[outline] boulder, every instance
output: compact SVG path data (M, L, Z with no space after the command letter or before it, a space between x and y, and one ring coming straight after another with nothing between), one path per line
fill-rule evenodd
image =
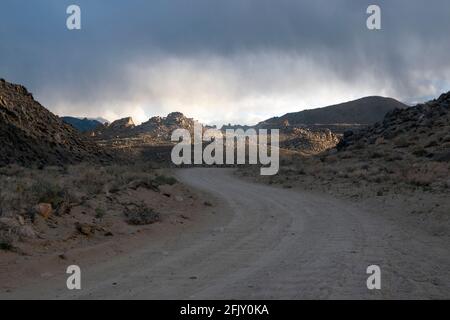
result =
M95 231L95 229L92 225L84 223L77 222L76 224L75 222L75 227L78 232L84 235L89 236L93 235Z
M30 226L23 226L18 229L18 233L19 237L23 240L28 239L32 239L36 238L36 234L32 227Z
M40 203L35 207L36 213L45 219L48 219L53 213L53 209L51 204L47 203Z

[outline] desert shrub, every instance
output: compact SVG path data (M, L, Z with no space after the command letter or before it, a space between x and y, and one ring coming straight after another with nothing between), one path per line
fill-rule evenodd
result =
M415 156L419 157L423 157L427 155L429 153L422 147L419 147L415 148L412 152Z
M436 179L436 173L431 170L429 170L430 168L423 167L419 169L415 168L414 168L407 170L406 169L405 178L405 182L412 185L419 187L427 187L431 185Z
M52 181L39 179L31 187L32 198L35 203L47 203L51 204L54 209L62 204L67 197L66 192L60 185Z
M384 155L383 153L376 151L373 152L369 154L369 158L374 159L382 158Z
M102 208L96 208L95 210L95 214L97 215L95 215L97 219L102 219L105 215L106 213L104 209Z
M329 155L331 156L326 157L325 162L330 163L336 163L338 160L337 156L333 155Z
M351 159L353 158L353 154L350 152L346 151L342 151L338 153L338 156L342 159Z
M151 169L145 165L135 165L131 166L109 166L105 168L106 175L109 177L107 185L109 192L115 192L125 187L129 187L131 184L156 188L154 181L154 176L150 173Z
M422 174L417 173L408 177L407 182L410 184L415 185L413 186L424 187L429 186L433 181L429 176Z
M363 170L357 169L351 172L350 171L348 175L350 178L363 179L367 177L367 170Z
M0 191L0 217L4 214L5 208L5 197L2 191Z
M126 220L128 224L135 225L146 225L154 223L160 221L160 215L151 208L146 207L146 206L142 204L132 209L127 209L126 214L127 220Z
M0 175L9 176L14 176L16 177L22 174L24 170L24 168L19 166L15 164L10 164L12 165L4 166L0 167Z
M89 165L80 165L78 166L69 168L69 174L74 177L74 185L80 190L84 191L90 195L96 195L102 193L106 185L111 178L107 173L105 169L101 167L97 167Z
M354 150L360 150L365 148L366 147L366 143L363 141L358 141L353 147Z
M386 161L392 162L395 161L399 161L403 160L403 156L399 154L393 154L395 155L390 155L390 156L386 158Z
M438 142L436 140L432 140L427 143L426 144L424 147L426 148L435 147L433 146L438 146Z
M6 214L19 211L28 205L32 196L30 190L30 184L27 184L25 180L21 177L8 177L0 176L0 215Z
M370 166L366 163L362 164L361 163L360 169L363 170L369 170Z
M407 138L406 136L398 136L394 141L394 145L399 148L405 148L411 145L411 143Z
M157 175L153 180L153 181L157 187L158 187L162 185L173 185L177 183L178 182L176 178L164 175Z
M380 174L375 175L369 179L367 180L377 183L383 183L388 181L389 180L389 176L385 174L382 173Z
M12 230L10 230L0 229L0 250L6 251L10 251L14 249L14 241L16 240Z
M293 163L292 158L282 158L280 162L281 165L284 166L292 165Z

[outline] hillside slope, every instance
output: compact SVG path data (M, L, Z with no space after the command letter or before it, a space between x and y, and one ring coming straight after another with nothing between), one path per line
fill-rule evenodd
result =
M384 155L398 158L403 157L413 157L410 159L416 161L424 158L430 160L448 162L450 159L450 92L441 95L438 99L437 99L405 109L397 109L388 113L383 120L359 132L347 132L338 146L339 150L355 150L356 155L363 151L370 151L377 152Z
M385 114L395 109L402 109L408 106L394 99L376 96L372 96L331 106L286 114L280 117L275 117L262 122L256 125L260 127L265 126L280 126L323 125L348 124L368 125L373 124L378 121L382 120Z
M4 165L12 163L16 163L27 166L32 165L59 165L84 161L104 161L111 157L94 143L86 140L72 127L66 124L58 117L34 100L32 94L23 86L9 83L1 78L0 83L0 134L2 141L0 148L0 164Z

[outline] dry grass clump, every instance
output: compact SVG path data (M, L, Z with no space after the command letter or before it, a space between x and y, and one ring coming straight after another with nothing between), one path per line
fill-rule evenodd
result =
M12 230L0 230L0 250L7 251L12 251L14 248L14 242L16 237L13 236L13 234Z
M446 163L438 162L428 162L423 164L419 166L415 166L405 167L401 173L401 177L405 182L414 186L421 187L429 187L434 185L437 187L442 187L446 188L446 180L450 175L450 164Z
M154 211L154 209L148 207L144 204L134 206L132 209L128 208L125 214L127 218L127 222L132 225L145 225L152 224L156 222L160 221L160 214Z
M125 190L135 190L140 187L159 191L159 187L163 185L171 185L178 183L176 179L160 173L144 164L126 165L95 166L91 164L81 164L67 167L47 167L43 169L28 169L13 165L0 168L0 219L8 219L0 222L0 250L10 250L14 247L14 243L27 235L33 236L33 229L29 226L34 226L36 219L40 214L45 220L50 216L62 216L70 212L72 208L80 206L91 208L96 219L102 219L107 212L105 204L111 194ZM156 221L159 216L150 209L139 205L133 212L126 212L128 221L133 224L147 224ZM43 214L42 207L51 208ZM97 202L94 207L90 204Z
M102 167L89 164L82 164L63 168L50 167L40 170L25 169L17 166L4 167L0 169L0 214L11 211L21 211L25 208L40 203L50 203L53 208L59 208L64 203L76 203L96 196L100 194L106 194L113 191L117 191L135 186L140 186L157 189L161 185L172 185L177 183L177 179L158 173L144 165L133 165L123 166L115 165Z

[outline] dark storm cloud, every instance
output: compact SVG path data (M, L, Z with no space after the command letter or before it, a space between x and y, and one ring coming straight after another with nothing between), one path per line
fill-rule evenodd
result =
M206 109L218 105L230 109L224 118L248 122L269 115L304 107L367 94L388 94L405 100L436 94L441 90L449 90L450 62L447 55L450 50L450 2L446 0L337 1L243 0L132 0L128 1L110 0L44 0L38 1L2 0L0 14L0 76L26 85L55 112L78 114L121 116L128 112L141 114L142 118L178 107L208 121L219 121L216 115ZM82 31L68 31L65 26L66 9L69 4L78 4L82 10ZM382 31L368 31L366 27L366 9L369 4L379 4L382 10Z

